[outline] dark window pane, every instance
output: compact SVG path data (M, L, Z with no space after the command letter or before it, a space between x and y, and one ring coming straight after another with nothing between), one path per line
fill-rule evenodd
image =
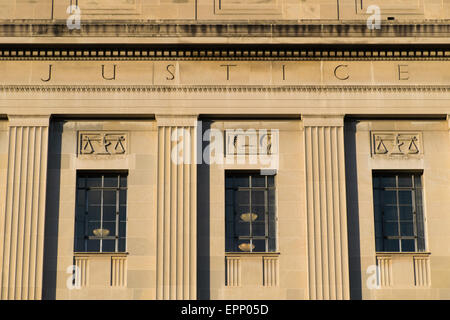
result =
M94 176L86 178L86 187L101 187L102 185L102 177L100 176Z
M275 252L276 250L276 243L275 238L269 238L268 243L269 241L269 249L268 247L269 252Z
M404 205L412 205L412 192L410 191L399 191L399 204Z
M264 222L254 222L256 223L252 223L252 236L266 236L266 226Z
M77 182L77 188L85 188L86 184L85 186L85 178L83 177L78 177Z
M103 205L116 205L116 191L105 191L107 190L103 191Z
M381 188L380 182L380 178L376 176L374 177L373 178L373 188L376 189Z
M406 175L404 174L398 176L398 187L412 187L412 176L409 174Z
M385 206L383 212L383 219L386 220L397 220L398 218L398 207L396 206Z
M246 222L238 221L236 224L236 230L235 228L236 236L250 236L250 223Z
M236 194L236 200L238 205L249 205L250 203L250 195L249 191L237 191Z
M376 251L381 252L381 251L385 251L383 247L383 238L381 237L376 237Z
M126 213L127 209L125 206L120 206L119 209L119 220L122 221L127 221L127 217Z
M276 204L275 194L275 190L273 189L269 189L268 192L268 205L271 206L275 206Z
M252 191L252 197L251 202L253 207L253 205L255 206L259 205L260 206L264 206L265 204L265 195L266 195L265 191L261 191L257 190L259 191Z
M266 208L263 206L253 206L252 210L253 216L254 221L257 222L265 222L265 214Z
M235 188L240 187L249 187L249 176L236 176L234 180L234 186Z
M100 221L101 219L101 206L97 205L91 206L91 204L88 208L88 221Z
M83 252L85 251L85 247L84 244L85 240L84 237L76 237L75 240L75 252Z
M225 240L225 249L226 247L225 251L227 252L231 252L235 251L235 248L233 247L234 239L229 237L228 236Z
M225 201L226 205L230 205L231 204L232 206L234 199L234 192L236 192L232 189L228 189L225 191L226 193Z
M103 229L109 231L108 236L115 236L116 234L116 223L114 222L109 222L103 221Z
M86 192L85 189L78 189L77 192L77 202L76 200L77 205L81 205L81 206L85 205L86 200L85 197Z
M115 252L115 240L102 240L102 252Z
M253 252L265 252L266 250L266 241L264 240L253 240L253 242L252 242L255 247L254 246Z
M116 213L116 206L104 206L103 209L103 220L106 221L115 221L116 219L117 214Z
M397 205L397 192L395 191L384 191L382 194L382 201L384 205Z
M243 205L245 206L239 206L235 209L236 215L239 217L237 218L242 218L241 215L247 213L252 213L250 212L250 208L251 207Z
M119 204L124 205L126 205L127 201L127 190L120 190L119 193Z
M384 203L381 202L381 191L379 190L374 190L373 195L373 199L375 207L376 206L380 206Z
M100 240L87 240L87 251L90 252L100 252Z
M82 238L84 237L85 233L85 222L83 221L76 221L75 228L75 237Z
M382 176L381 179L381 184L383 188L390 187L396 187L396 177L394 176Z
M119 239L119 249L118 247L119 252L126 252L126 241L123 237L123 239Z
M265 187L265 176L258 175L254 175L253 177L252 175L252 187Z
M127 186L127 177L125 176L121 176L120 179L120 187L122 188L126 188Z
M419 175L415 175L414 178L414 183L416 188L420 188L422 187L421 176Z
M118 187L119 181L119 176L117 175L111 175L109 174L104 176L104 187Z
M415 250L415 245L414 240L401 240L402 250L402 252L414 252Z
M398 223L396 222L384 222L384 226L383 231L384 229L384 235L387 236L398 236Z
M101 205L101 191L99 190L88 190L87 195L87 200L90 206L91 205L95 204L97 205Z
M124 238L126 237L126 223L124 222L120 222L119 225L119 237Z
M271 176L267 176L268 183L268 187L273 187L275 186L274 181L275 180L273 175L269 175Z
M225 177L225 188L233 188L234 186L233 181L234 183L233 177Z
M414 232L413 223L412 221L410 222L401 222L400 224L401 232L401 236L414 236Z
M400 213L400 220L413 220L413 207L411 206L401 206L399 207Z
M384 251L393 252L398 252L400 249L399 245L399 241L395 239L396 240L392 240L386 239L384 241Z

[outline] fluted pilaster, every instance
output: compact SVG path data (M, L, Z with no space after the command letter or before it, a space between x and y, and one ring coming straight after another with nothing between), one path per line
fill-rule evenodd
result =
M305 156L308 247L309 299L349 299L349 281L346 200L343 122L343 117L324 117L304 116L303 121L304 126Z
M45 208L48 148L49 116L9 116L9 142L5 210L2 223L3 231L1 247L1 262L2 266L1 287L1 299L41 299L42 292L44 238Z
M197 279L197 257L196 250L197 246L196 187L197 176L196 165L196 132L197 116L157 116L158 132L158 198L157 221L157 299L196 299Z

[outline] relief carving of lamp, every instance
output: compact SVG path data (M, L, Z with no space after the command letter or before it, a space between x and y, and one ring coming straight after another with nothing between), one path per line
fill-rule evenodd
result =
M244 213L240 215L240 219L245 222L249 223L255 221L258 217L259 216L255 213L248 212L250 213ZM248 243L242 243L238 246L241 251L247 252L251 252L255 247L255 245Z
M104 229L101 228L93 230L93 234L97 237L103 238L108 236L110 232L108 229Z
M245 222L250 222L250 221L252 222L256 220L258 216L257 214L253 213L244 213L240 215L241 220L243 220Z

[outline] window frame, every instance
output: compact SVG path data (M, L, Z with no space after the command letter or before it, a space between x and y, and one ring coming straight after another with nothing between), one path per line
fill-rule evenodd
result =
M227 206L227 191L233 190L233 209L232 220L233 228L228 231L228 224L230 223L229 214L225 213L225 253L239 254L260 253L260 254L277 252L278 241L277 212L276 179L276 175L261 175L260 171L248 170L225 170L225 209ZM237 214L236 207L240 205L235 202L236 198L235 193L240 191L248 192L249 196L249 204L248 202L249 213L253 213L252 204L252 195L254 191L264 191L264 236L252 235L252 227L253 221L249 221L249 236L239 236L236 232ZM240 176L245 176L248 180L248 187L241 186L236 188L234 185L234 179ZM253 241L264 241L264 251L255 251L252 247ZM264 186L252 186L252 181L255 176L264 177ZM250 244L250 251L245 251L237 249L240 241L248 241ZM233 186L227 188L227 178L233 178ZM269 191L273 191L273 201L268 200L270 196ZM273 183L270 187L268 177L273 177ZM228 250L230 246L228 241L230 238L232 242L231 246L234 250ZM272 219L270 210L273 210ZM273 205L268 204L273 202ZM273 235L271 238L271 232Z
M421 253L426 252L427 248L426 231L426 222L424 200L423 171L413 170L372 170L372 192L373 198L375 245L376 252L384 253L388 252L399 253ZM395 191L395 203L396 220L385 219L385 204L381 201L377 204L375 198L375 194L377 189L381 198L382 191ZM401 218L401 207L407 207L401 202L399 192L410 191L411 195L412 220L406 220ZM386 236L385 225L386 221L391 223L395 222L397 226L397 235ZM402 223L407 223L412 221L413 235L402 235ZM385 240L398 240L398 250L385 250L386 245ZM414 240L414 251L403 250L402 245L402 240ZM385 186L381 185L381 177L388 177L395 178L395 186ZM411 186L399 186L399 177L408 175L411 180ZM375 178L379 178L379 185L375 187ZM377 224L381 224L381 231L377 229ZM382 248L379 248L379 239L381 238ZM379 212L377 212L377 205L379 208ZM417 181L420 182L417 186Z
M128 171L119 170L109 171L100 171L94 170L84 171L85 170L76 172L76 188L75 211L75 230L74 253L88 253L92 254L99 253L127 253L128 216L128 207L127 203L128 193ZM100 191L100 220L89 220L89 191L96 191ZM115 217L114 221L104 220L104 210L106 205L104 203L104 191L115 191ZM100 223L100 229L103 229L105 223L114 223L115 235L111 236L101 236L89 235L89 223L93 221ZM84 186L79 187L79 179L83 178L86 179L92 177L101 178L101 186L88 187L85 179ZM110 175L117 175L117 185L112 187L105 186L105 176ZM114 251L103 251L103 240L114 240ZM99 240L99 250L88 250L88 240ZM83 215L83 228L82 237L79 237L77 228L79 227L78 220L80 215ZM79 191L84 191L84 204L79 204ZM121 219L121 207L125 207L124 220ZM121 192L125 192L125 198L124 203L121 203ZM123 235L120 234L121 222L124 226ZM85 250L82 251L75 250L81 246ZM84 208L82 213L78 212L80 207ZM82 245L78 244L79 238L83 242ZM122 249L120 242L122 239L124 241ZM124 178L125 180L125 186L122 185Z

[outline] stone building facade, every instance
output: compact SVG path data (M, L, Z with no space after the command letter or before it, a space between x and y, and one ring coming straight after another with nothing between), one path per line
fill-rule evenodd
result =
M450 299L450 0L182 0L0 0L0 283L2 299Z

